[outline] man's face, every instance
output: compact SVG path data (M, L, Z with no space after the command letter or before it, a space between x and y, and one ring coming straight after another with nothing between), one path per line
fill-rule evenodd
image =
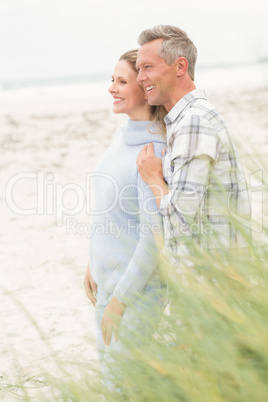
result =
M178 84L177 77L177 63L169 65L157 54L162 43L162 39L157 39L143 45L138 52L137 61L138 76L137 79L141 86L144 88L148 98L148 103L151 105L164 105L168 111L174 106L177 101L174 97L174 92Z

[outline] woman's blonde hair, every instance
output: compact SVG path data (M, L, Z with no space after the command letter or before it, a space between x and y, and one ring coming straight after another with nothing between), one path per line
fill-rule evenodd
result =
M164 117L166 116L167 112L164 106L160 105L161 106L151 106L152 114L151 123L155 123L159 128L159 129L162 134L166 134L166 127L164 121ZM123 60L127 61L133 70L138 74L136 66L137 57L138 49L134 49L128 51L121 55L119 59L119 61Z

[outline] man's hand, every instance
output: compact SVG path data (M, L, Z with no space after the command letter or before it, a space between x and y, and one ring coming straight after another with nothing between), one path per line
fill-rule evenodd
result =
M112 334L113 332L114 334L115 342L119 341L118 340L118 331L121 318L124 313L126 306L125 304L121 302L114 296L113 297L106 307L104 311L101 327L103 338L105 345L109 345L111 340Z
M137 165L139 173L143 181L149 185L155 197L158 206L159 208L162 197L169 192L168 187L163 177L162 164L162 160L159 158L157 158L154 152L154 147L152 143L148 144L140 152L137 158Z
M89 264L88 264L84 280L84 285L86 293L87 296L95 308L97 291L97 286L95 282L94 282L92 278Z
M154 152L154 147L152 143L143 147L139 154L137 158L137 165L139 173L143 181L148 184L154 184L158 182L159 178L163 180L162 164L162 160L159 158L157 158Z

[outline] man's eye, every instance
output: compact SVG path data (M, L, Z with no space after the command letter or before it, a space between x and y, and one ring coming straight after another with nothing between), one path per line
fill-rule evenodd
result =
M146 65L145 68L147 69L151 67L150 65Z

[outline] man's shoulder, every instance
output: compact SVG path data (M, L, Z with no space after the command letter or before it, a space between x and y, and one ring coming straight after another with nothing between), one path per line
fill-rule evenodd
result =
M197 125L207 127L209 127L218 131L223 129L226 130L226 123L222 115L210 102L205 99L198 98L192 101L184 111L179 115L177 117L174 121L175 124L178 128L182 126Z
M206 118L211 115L220 116L221 116L219 112L207 99L202 98L198 98L192 101L189 105L184 111L184 113L182 113L182 117L186 117L188 115L196 115L201 117Z
M206 143L210 142L223 144L229 142L229 130L224 119L214 106L205 99L198 98L200 99L194 99L173 121L168 130L167 142L170 147L174 147L175 142L179 143L180 148L182 141L189 143L189 141L197 142L197 137L199 143L203 142Z

